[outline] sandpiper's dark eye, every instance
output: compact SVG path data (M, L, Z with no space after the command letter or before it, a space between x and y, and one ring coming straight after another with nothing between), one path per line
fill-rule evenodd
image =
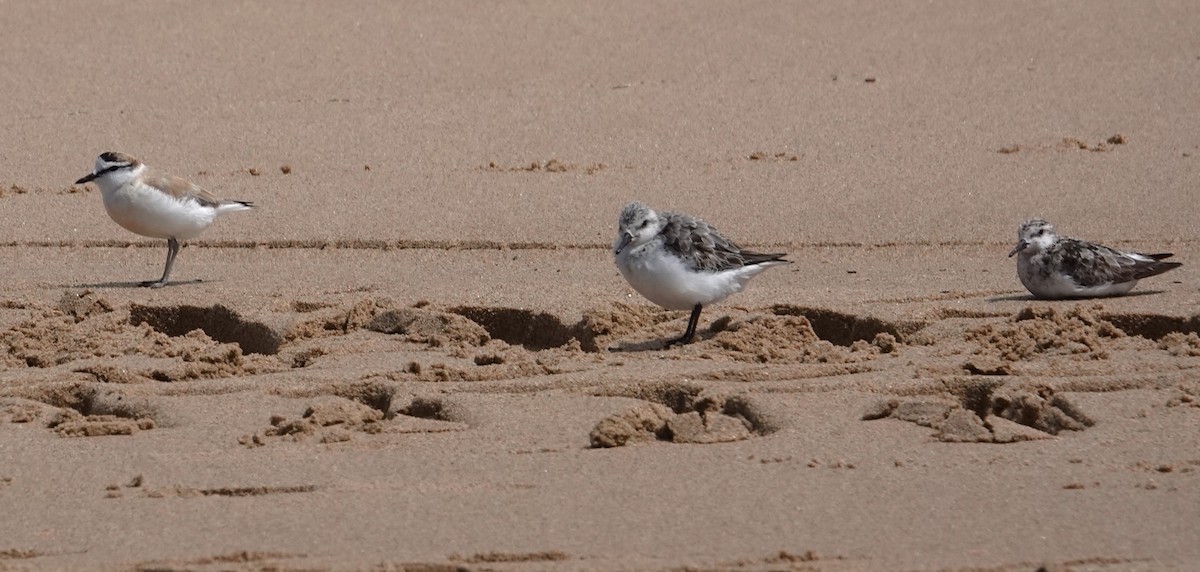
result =
M643 221L640 226L640 228L644 228L648 226L649 222L648 220L643 220Z
M1038 235L1043 235L1046 233L1046 229L1042 228L1043 229L1039 229Z

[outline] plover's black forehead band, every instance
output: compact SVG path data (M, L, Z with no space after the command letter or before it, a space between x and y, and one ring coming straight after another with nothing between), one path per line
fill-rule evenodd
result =
M131 166L128 164L118 164L114 165L111 165L107 167L94 175L98 177L122 168L127 168Z
M103 161L111 163L118 162L127 162L127 160L119 154L115 152L105 152L100 155L100 157Z

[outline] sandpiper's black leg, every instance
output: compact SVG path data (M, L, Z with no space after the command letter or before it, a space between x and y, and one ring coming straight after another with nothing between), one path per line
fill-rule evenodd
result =
M180 243L174 238L168 238L168 253L163 275L158 281L150 281L142 282L139 286L153 288L160 288L166 285L175 259L180 249Z
M691 343L694 337L699 318L702 310L702 304L696 304L692 311L687 328L684 334L679 338L672 340L667 343L667 347L674 345L681 345Z

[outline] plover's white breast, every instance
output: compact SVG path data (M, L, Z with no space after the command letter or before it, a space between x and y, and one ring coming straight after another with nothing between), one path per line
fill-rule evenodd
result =
M139 235L156 238L185 240L195 237L212 224L218 209L212 205L207 205L190 196L174 197L154 187L134 180L103 194L103 202L107 212L113 220L126 229Z

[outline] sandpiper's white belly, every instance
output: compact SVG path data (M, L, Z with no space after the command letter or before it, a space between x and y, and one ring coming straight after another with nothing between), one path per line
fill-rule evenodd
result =
M1081 286L1069 275L1056 268L1044 268L1046 261L1040 258L1020 255L1017 262L1018 275L1022 283L1035 297L1048 299L1101 297L1121 295L1127 293L1137 284L1137 280L1118 283L1108 283L1087 287Z
M103 202L108 215L123 228L140 235L154 238L186 240L197 236L212 223L217 213L215 208L202 205L192 198L177 199L149 186L135 182L131 182L103 194Z
M690 310L697 304L705 305L718 302L742 290L748 280L773 264L752 265L718 272L693 271L678 257L666 251L659 242L655 241L635 248L629 248L616 255L616 264L624 277L637 292L652 302L668 309L677 310Z

